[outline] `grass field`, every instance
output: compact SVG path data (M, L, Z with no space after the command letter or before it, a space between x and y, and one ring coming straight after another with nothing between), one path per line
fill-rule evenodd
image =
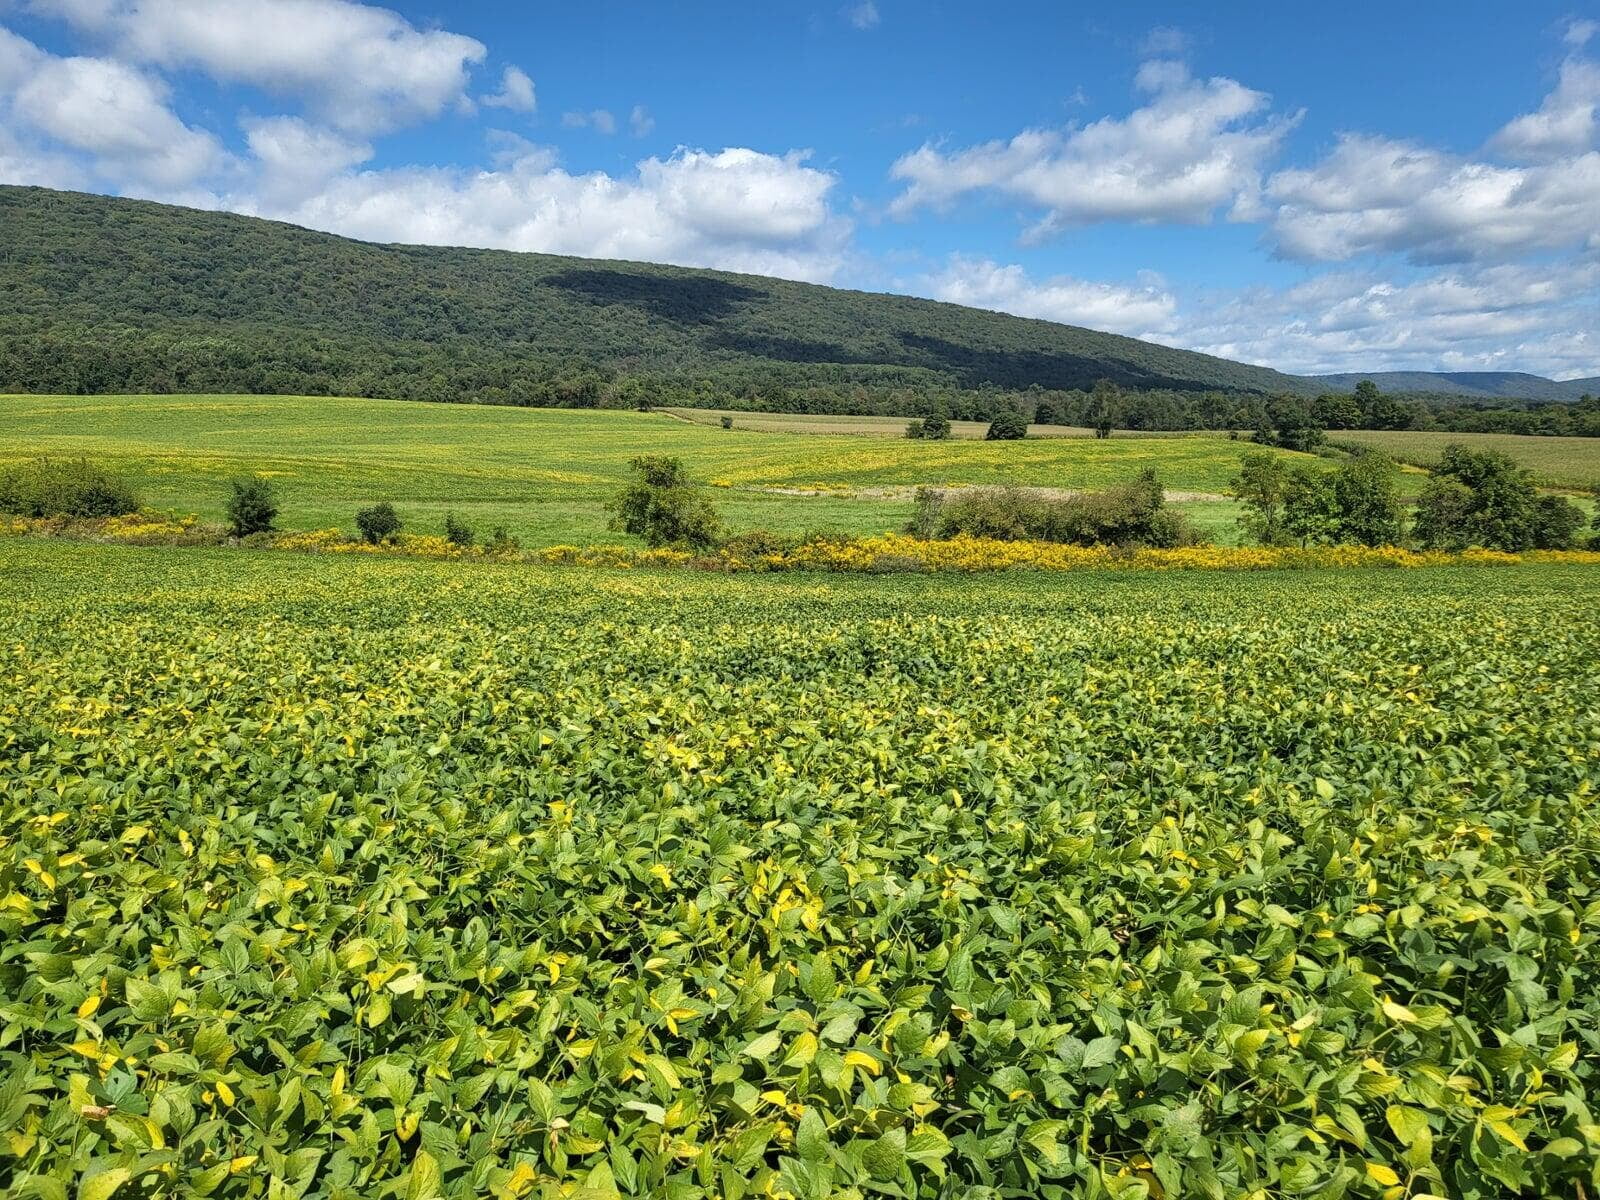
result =
M1223 438L1054 439L1016 443L925 442L834 434L811 437L704 426L661 414L499 408L350 399L226 396L50 397L0 396L0 461L43 453L90 456L131 475L150 504L219 519L228 479L242 473L267 472L281 488L285 528L352 528L355 508L381 500L392 500L415 528L437 531L448 509L481 527L503 524L531 545L607 541L605 504L622 485L630 458L644 452L679 455L698 479L732 484L714 496L731 526L792 532L825 529L862 535L899 527L910 514L906 489L922 483L1015 484L1090 489L1123 482L1152 465L1170 490L1206 494L1225 492L1244 447ZM1233 536L1232 504L1213 500L1195 505L1196 522L1223 541ZM762 493L758 487L803 487L816 484L856 489L896 489L890 496L799 496Z
M763 432L814 434L848 434L858 436L904 438L909 419L897 417L774 413L766 412L728 412L724 410L667 407L658 410L689 422L720 428L723 417L732 416L736 429ZM1029 437L1093 438L1096 431L1088 428L1033 424L1029 426ZM984 440L989 426L987 422L951 421L952 438L964 440Z
M0 538L0 1191L19 1196L755 1197L1341 1194L1577 1194L1600 1155L1594 1039L1600 1020L1599 639L1591 568L1083 576L772 578L369 560Z
M1529 468L1542 484L1560 488L1600 488L1600 439L1571 437L1539 437L1508 434L1487 434L1404 431L1339 431L1329 435L1334 440L1355 442L1374 447L1402 462L1429 467L1437 462L1445 446L1455 443L1503 452Z

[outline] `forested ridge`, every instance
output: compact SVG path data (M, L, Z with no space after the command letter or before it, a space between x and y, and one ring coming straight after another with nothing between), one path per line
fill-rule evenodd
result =
M929 416L988 421L1009 411L1034 422L1163 430L1320 426L1593 435L1600 432L1600 410L1592 399L1552 403L1503 397L1406 394L1404 386L1351 396L1333 379L1304 378L1108 333L927 300L692 268L468 248L371 244L262 219L89 194L0 185L0 391L101 394L132 392L338 395L534 406L633 408L676 405L807 413ZM1379 376L1404 385L1446 376Z
M489 250L368 244L249 217L38 188L0 187L0 386L32 391L209 390L335 392L423 399L531 403L570 402L623 376L659 388L867 390L1087 389L1106 378L1124 388L1238 393L1307 392L1308 383L1273 371L1095 331L936 302L705 270Z

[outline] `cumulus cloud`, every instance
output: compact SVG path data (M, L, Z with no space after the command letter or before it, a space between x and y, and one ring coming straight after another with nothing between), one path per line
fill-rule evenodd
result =
M1063 275L1033 281L1019 264L1002 265L988 259L953 255L942 271L923 279L921 289L935 298L959 304L1141 337L1157 336L1169 328L1177 309L1177 299L1154 276L1136 285L1091 281Z
M1518 161L1545 161L1583 152L1600 144L1600 124L1597 120L1597 110L1600 106L1600 63L1572 55L1562 64L1558 86L1546 98L1537 112L1519 116L1500 130L1491 143L1495 150Z
M849 223L832 212L828 198L837 181L832 174L807 165L804 151L778 156L736 147L716 152L680 149L669 157L643 159L631 177L566 172L550 151L509 139L495 169L472 171L436 168L343 171L311 194L277 202L248 196L234 198L230 206L368 240L463 245L669 262L815 280L831 279L843 264L850 235Z
M516 112L532 113L537 108L534 84L530 77L518 67L508 66L503 70L501 87L498 92L482 98L481 103L487 107L508 109Z
M1435 370L1527 370L1562 377L1592 374L1600 347L1593 316L1600 299L1600 262L1555 264L1508 264L1483 267L1458 267L1400 282L1372 271L1325 273L1285 289L1257 288L1197 299L1174 324L1175 343L1216 355L1304 373L1398 369Z
M470 68L484 59L487 49L474 39L440 30L419 30L393 11L346 0L30 0L30 10L61 18L112 48L117 58L167 68L196 68L220 80L243 82L298 101L324 123L349 133L368 134L397 128L438 114L450 105L469 105L465 92Z
M347 138L333 131L311 125L297 117L278 116L246 120L243 124L248 144L256 166L257 186L262 202L271 207L297 203L315 194L341 173L371 158L374 150L368 143Z
M1345 134L1327 157L1313 167L1281 171L1270 178L1265 193L1276 205L1270 234L1281 256L1307 261L1340 261L1367 254L1396 253L1420 263L1513 257L1536 251L1572 247L1600 248L1600 152L1592 152L1540 165L1520 167L1499 166L1380 137Z
M1219 209L1247 203L1259 186L1262 166L1297 119L1269 115L1269 97L1228 78L1192 79L1180 62L1154 59L1141 67L1136 82L1152 99L1124 118L1108 117L1088 125L1026 130L1006 141L995 141L948 153L928 144L896 161L890 174L908 186L891 204L891 212L902 217L923 206L942 207L969 193L988 192L1020 200L1044 212L1031 236L1043 236L1066 227L1104 221L1208 223Z
M212 134L186 125L170 108L164 84L116 60L92 57L58 57L0 27L0 121L6 129L5 180L13 182L83 178L58 149L30 150L29 143L57 144L85 156L99 175L155 188L182 189L219 167L227 156Z
M568 111L562 115L562 125L568 128L590 128L603 135L613 135L617 129L616 117L607 109L596 109L591 111Z

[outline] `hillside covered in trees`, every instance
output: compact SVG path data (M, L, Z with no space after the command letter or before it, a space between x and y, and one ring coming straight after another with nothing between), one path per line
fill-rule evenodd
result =
M703 270L501 251L369 244L244 216L33 188L0 186L0 389L36 391L227 391L329 393L528 404L588 403L636 384L659 403L705 401L707 390L781 402L796 390L812 393L815 404L882 410L896 390L964 392L1029 388L1088 389L1101 379L1139 391L1315 394L1315 384L1270 370L1091 330L931 301Z

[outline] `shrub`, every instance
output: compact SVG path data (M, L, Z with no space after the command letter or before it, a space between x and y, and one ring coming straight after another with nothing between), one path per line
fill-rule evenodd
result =
M721 418L721 428L725 430L732 430L734 427L734 421L732 415L723 415Z
M394 539L402 527L402 522L392 504L388 502L381 502L370 507L358 510L355 519L358 530L363 540L370 544L375 545Z
M83 459L67 460L41 458L0 470L0 511L36 518L61 516L82 517L120 516L135 512L140 508L138 496L129 484L114 474Z
M948 418L942 415L937 414L924 419L922 423L923 431L922 436L928 440L948 440L952 433L951 423Z
M1563 496L1547 495L1538 497L1534 505L1530 538L1532 548L1547 550L1571 549L1576 543L1578 534L1585 521L1585 513Z
M629 464L639 478L622 491L609 507L617 514L610 527L643 538L649 547L680 546L703 550L714 546L719 539L721 523L713 507L687 477L680 459L666 456L639 456Z
M1511 552L1534 547L1539 538L1553 536L1566 520L1558 508L1542 508L1530 473L1505 454L1451 444L1444 449L1441 461L1419 500L1415 531L1421 545L1431 548L1455 548L1477 546Z
M906 428L905 435L908 439L918 440L926 438L926 426L925 421L919 419L909 422Z
M718 549L727 556L746 559L790 552L803 543L803 538L795 535L783 534L765 529L753 529L726 538Z
M457 518L453 512L447 512L444 523L444 536L449 543L455 546L466 548L473 546L475 539L475 532L471 526Z
M489 540L484 547L484 553L495 556L508 556L519 552L521 548L519 539L509 534L505 527L497 525L493 529Z
M1027 423L1020 413L1009 409L1002 409L994 417L986 434L986 440L1021 440L1027 436Z
M1133 482L1104 490L1056 499L1020 488L974 489L951 496L929 488L919 489L907 533L942 540L965 537L1010 541L1032 540L1083 546L1172 547L1194 544L1198 539L1182 515L1165 507L1163 490L1153 470L1146 470Z
M273 532L279 511L271 481L261 477L235 479L231 484L231 491L225 506L225 514L231 535L236 538L244 538L254 534Z

